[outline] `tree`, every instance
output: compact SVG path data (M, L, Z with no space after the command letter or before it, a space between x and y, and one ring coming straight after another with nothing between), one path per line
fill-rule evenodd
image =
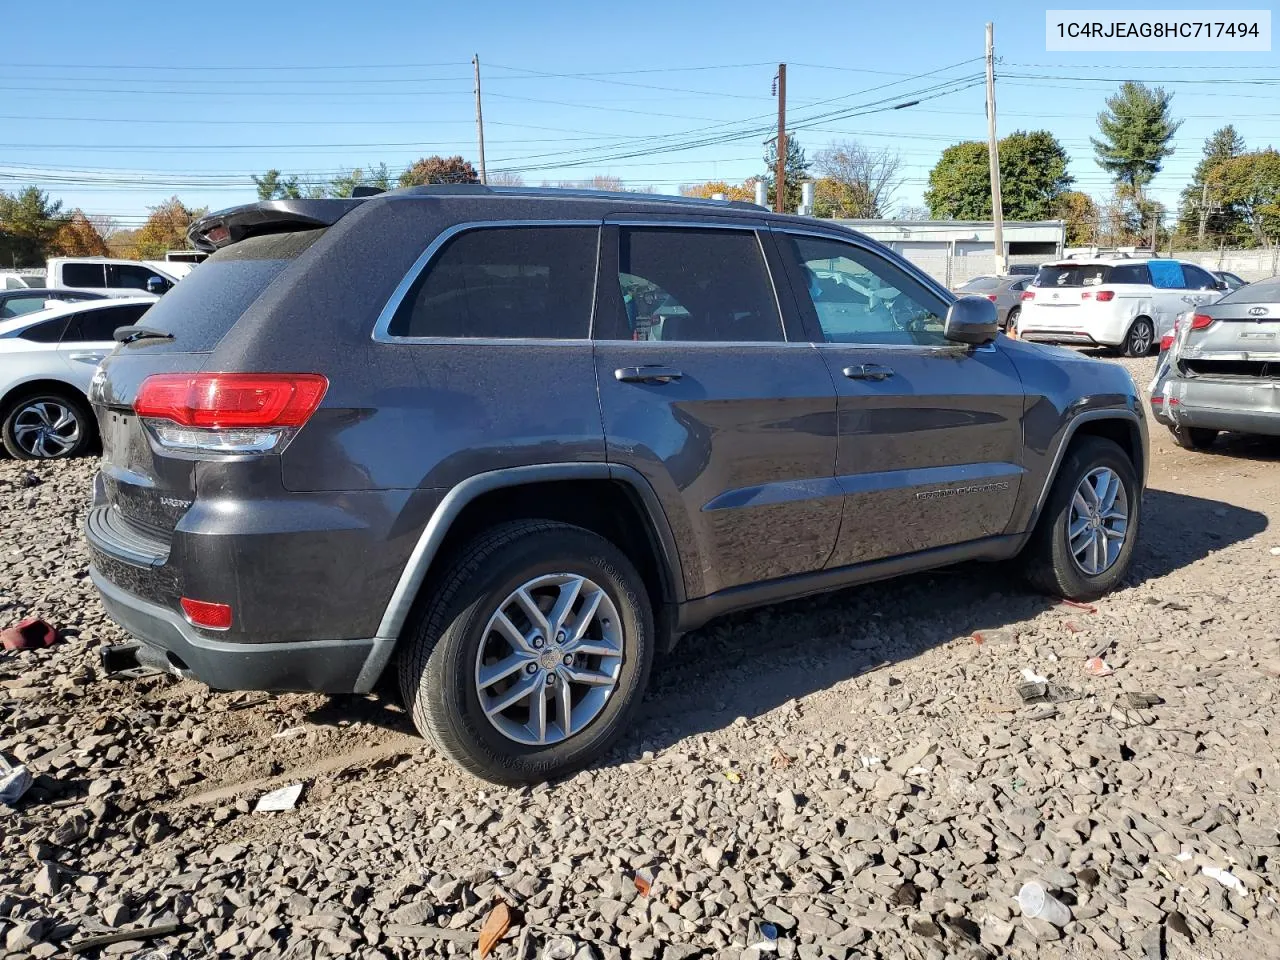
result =
M1218 163L1210 170L1208 182L1212 191L1226 204L1235 207L1255 242L1269 250L1280 237L1280 154L1273 147L1265 150L1247 153Z
M931 218L930 213L927 207L922 205L903 205L893 219L904 220L927 220Z
M1053 217L1058 199L1074 182L1067 172L1068 156L1060 143L1047 131L1016 131L998 141L1003 215L1008 220L1041 220ZM993 217L987 144L969 141L948 147L930 173L925 199L932 217L938 219L987 220Z
M263 201L277 199L299 199L302 195L297 176L284 178L280 171L273 168L261 176L251 176L257 188L258 200Z
M54 239L67 218L61 213L62 201L55 201L36 187L32 186L23 189L14 196L0 191L0 262L5 265L32 266L41 265L50 254Z
M852 141L836 142L815 155L813 166L821 176L815 185L815 216L859 219L873 219L883 217L903 179L900 174L902 163L901 154L890 148L872 149Z
M789 135L786 139L786 155L784 163L786 186L784 197L784 207L786 211L794 212L802 202L802 181L808 179L809 164L804 151L795 137ZM761 178L768 186L768 203L771 210L775 205L775 180L777 153L777 144L774 140L769 145L764 158L767 173Z
M702 183L681 185L679 189L680 195L693 198L710 199L717 195L723 195L726 200L754 202L756 178L750 178L741 185L734 185L724 181L710 181Z
M497 171L487 174L487 184L491 186L520 187L525 185L524 179L518 172L510 171Z
M390 188L390 177L385 163L381 163L377 168L371 166L367 175L362 168L354 168L348 173L341 174L330 181L327 191L327 196L335 198L348 198L352 196L357 186L367 186L384 191Z
M67 219L58 230L53 239L50 248L50 255L75 257L92 256L108 256L109 252L106 241L83 211L77 208L71 211Z
M1065 191L1056 199L1056 217L1065 221L1066 235L1066 245L1071 246L1091 245L1095 237L1098 224L1098 211L1096 203L1089 195L1079 191Z
M188 246L187 230L194 221L206 213L205 209L189 209L175 196L161 204L150 208L151 214L136 234L128 255L135 259L162 259L167 250L184 248Z
M1243 219L1237 210L1223 205L1221 199L1207 189L1212 169L1220 163L1242 155L1246 148L1245 141L1230 124L1220 128L1204 141L1202 158L1197 165L1190 182L1181 194L1179 214L1179 231L1186 237L1194 236L1197 243L1204 244L1208 237L1218 238L1236 233L1243 225Z
M399 181L401 187L446 183L479 183L479 178L472 164L459 155L447 158L434 156L419 159L401 174Z
M1119 184L1124 184L1133 189L1135 198L1140 196L1142 190L1161 169L1163 160L1175 151L1168 144L1181 125L1181 121L1172 121L1170 114L1172 94L1159 87L1152 89L1140 83L1125 82L1119 92L1106 100L1107 108L1096 117L1102 139L1091 138L1097 162Z

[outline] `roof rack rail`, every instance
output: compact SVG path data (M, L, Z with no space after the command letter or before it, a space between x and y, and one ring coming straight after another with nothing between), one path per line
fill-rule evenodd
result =
M535 198L570 197L586 199L611 199L645 203L663 203L728 207L763 211L764 209L749 201L735 200L718 200L706 198L602 190L572 187L540 187L494 186L458 183L454 184L431 184L407 188L405 192L445 195L487 194L518 197L523 196Z

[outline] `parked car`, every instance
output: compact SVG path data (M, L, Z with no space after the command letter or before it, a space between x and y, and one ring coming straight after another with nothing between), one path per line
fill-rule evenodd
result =
M0 291L23 290L42 286L42 279L39 275L23 274L5 271L0 273Z
M466 770L498 782L527 782L559 775L596 759L635 714L656 649L722 613L961 561L1018 557L1033 584L1058 596L1097 598L1125 577L1137 537L1147 459L1145 407L1126 370L1065 351L999 338L990 301L953 295L886 247L838 225L769 213L751 204L574 191L449 186L412 188L366 198L260 202L211 215L191 227L196 245L218 251L149 311L143 326L104 361L91 389L105 450L85 528L95 581L107 610L138 642L104 649L108 673L146 664L223 689L370 691L390 669L417 728Z
M58 301L70 303L104 299L103 295L86 291L39 289L26 288L21 290L0 290L0 321L6 320L44 309Z
M1184 448L1202 450L1211 446L1221 431L1280 436L1280 278L1270 278L1233 291L1216 302L1183 315L1163 347L1149 395L1155 419L1169 427L1176 441Z
M998 326L1005 331L1011 323L1016 329L1017 319L1020 312L1021 295L1034 278L1027 276L1001 276L987 275L972 278L956 290L957 295L971 295L984 297L996 305Z
M1233 292L1249 283L1238 276L1228 271L1211 271L1212 275L1224 285L1227 292Z
M1039 267L1035 264L1011 264L1007 266L1008 274L1012 276L1034 276L1038 271Z
M95 291L110 296L134 297L144 293L158 296L166 292L191 271L195 264L165 261L135 261L120 259L93 257L89 258L50 258L47 263L47 285L51 288L69 288Z
M8 453L17 459L54 459L82 454L90 448L98 434L86 395L96 366L116 346L111 336L117 328L136 323L154 302L153 298L126 299L95 297L86 301L61 303L11 319L0 320L0 439Z
M1176 316L1185 309L1213 302L1221 296L1225 287L1207 271L1197 265L1170 259L1100 258L1049 263L1041 266L1032 285L1024 293L1016 330L1021 339L1036 342L1113 347L1130 357L1147 356L1163 331L1171 327Z

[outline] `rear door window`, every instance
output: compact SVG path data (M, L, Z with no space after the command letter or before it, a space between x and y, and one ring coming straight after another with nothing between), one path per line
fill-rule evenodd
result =
M1140 263L1136 264L1124 264L1112 266L1105 281L1108 285L1119 285L1138 284L1149 285L1151 281L1146 265Z
M388 326L388 334L395 337L469 339L586 339L589 335L599 233L597 226L551 225L528 227L483 227L463 232L446 242L408 292Z
M1212 290L1217 288L1217 281L1209 272L1193 265L1183 263L1182 268L1186 287L1195 290Z
M1185 280L1182 264L1175 261L1163 260L1151 260L1148 265L1152 285L1158 289L1181 289L1185 287Z
M1103 264L1058 264L1042 266L1037 273L1034 285L1041 288L1052 287L1083 287L1100 285L1103 281L1108 267Z
M69 319L65 316L57 318L38 323L28 328L19 335L21 339L39 343L57 343L61 340Z
M64 263L62 267L62 280L65 285L75 287L101 288L106 286L105 279L105 265L100 263Z

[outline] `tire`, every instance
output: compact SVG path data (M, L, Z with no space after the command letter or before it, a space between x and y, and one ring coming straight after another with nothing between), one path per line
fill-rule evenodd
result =
M590 531L566 524L538 520L504 524L482 534L461 550L402 644L398 665L401 693L418 731L459 767L483 779L502 784L533 783L564 776L598 759L633 719L646 686L654 654L654 619L650 600L636 568L618 546ZM591 655L571 666L562 659L568 648L544 640L541 651L533 651L535 622L513 598L521 588L540 605L566 596L558 586L530 586L540 579L562 576L583 578L603 593L588 632L594 649L607 647L621 651L617 661ZM561 695L569 671L600 677L612 673L617 685L600 696L601 687L571 684L568 736L561 721ZM515 669L481 690L481 668L530 656ZM482 696L491 708L526 681L539 691L489 717ZM510 634L494 626L501 612L525 639L526 651L520 654ZM537 700L544 704L542 720L543 743L512 738L533 736ZM576 617L595 594L583 585L576 601Z
M1183 426L1170 426L1170 431L1177 445L1188 450L1203 451L1211 447L1216 440L1219 431L1211 428L1198 428Z
M86 402L68 392L45 391L20 397L7 405L0 416L0 437L7 452L17 460L45 460L69 458L85 454L93 444L96 434L95 422Z
M1016 306L1012 308L1007 316L1005 328L1006 335L1016 338L1018 321L1020 314L1020 307Z
M1074 440L1062 464L1036 528L1023 552L1025 575L1032 586L1043 592L1068 599L1084 601L1097 599L1114 589L1128 572L1140 527L1141 495L1137 474L1128 456L1117 444L1105 438L1087 436ZM1118 477L1125 491L1124 508L1127 514L1123 538L1116 556L1095 572L1088 571L1073 554L1068 535L1068 525L1073 519L1073 503L1077 489L1087 477L1104 468ZM1090 528L1086 526L1081 536L1090 536ZM1116 521L1107 522L1114 528Z
M1155 341L1154 326L1151 320L1145 317L1139 317L1134 320L1121 346L1121 351L1125 356L1134 358L1148 356Z

